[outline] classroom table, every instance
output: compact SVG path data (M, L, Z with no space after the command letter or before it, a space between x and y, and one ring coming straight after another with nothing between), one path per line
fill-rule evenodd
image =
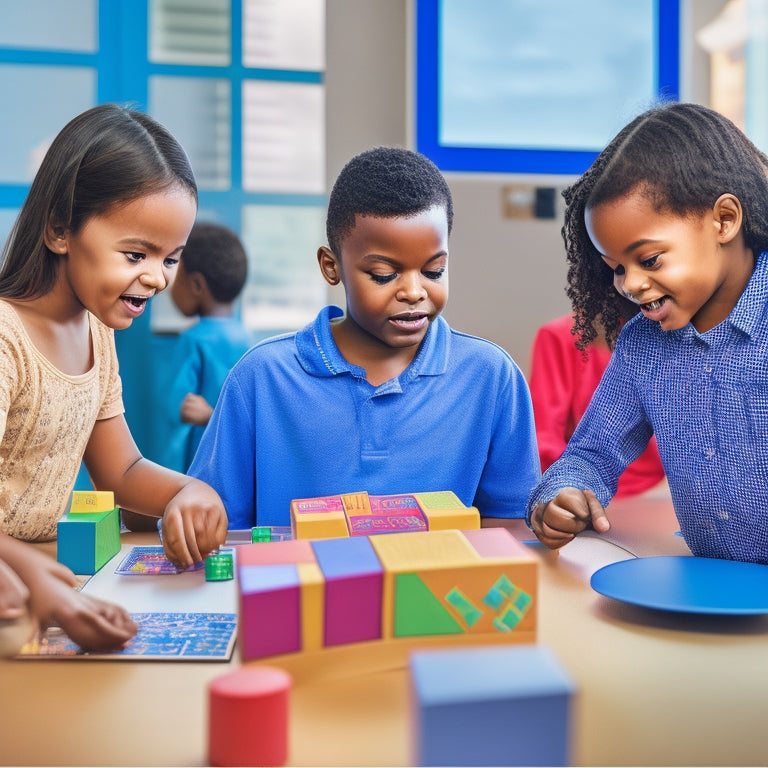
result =
M557 553L529 544L540 560L539 642L551 648L578 686L572 709L571 752L574 765L768 765L768 618L763 616L705 616L657 611L628 605L597 594L589 585L590 575L603 565L636 556L690 553L679 535L668 496L653 494L613 503L609 509L613 529L603 537L588 531ZM237 649L230 663L0 660L0 763L7 765L205 765L207 730L206 683L240 664ZM411 718L408 691L408 640L341 646L310 654L287 655L262 661L286 669L294 677L290 708L289 763L296 765L411 765ZM124 547L157 542L148 534L124 534ZM509 526L522 541L533 537L519 520ZM185 604L190 592L179 580L180 604ZM231 590L221 602L223 611L233 598Z

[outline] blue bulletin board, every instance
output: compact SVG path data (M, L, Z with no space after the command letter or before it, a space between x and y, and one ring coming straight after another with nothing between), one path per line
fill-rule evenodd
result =
M416 148L429 157L444 171L581 174L625 123L660 99L673 100L679 96L679 0L546 0L485 0L481 5L460 0L416 0L415 128Z

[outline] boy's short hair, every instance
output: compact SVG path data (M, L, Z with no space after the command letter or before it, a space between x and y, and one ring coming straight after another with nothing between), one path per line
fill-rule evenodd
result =
M434 206L443 206L446 212L449 235L453 224L453 206L451 193L445 178L435 164L422 154L401 148L379 147L361 153L350 160L339 173L330 194L327 213L326 232L330 248L338 257L342 241L354 227L356 214L388 218L416 215Z
M243 245L236 233L220 224L199 222L194 225L183 250L181 258L187 273L200 273L206 281L212 297L218 302L232 302L237 298L245 285L247 274L247 256Z

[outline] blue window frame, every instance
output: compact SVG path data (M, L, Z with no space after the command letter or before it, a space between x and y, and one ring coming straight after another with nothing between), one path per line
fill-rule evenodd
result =
M486 0L481 4L470 4L457 0L416 0L415 146L445 171L556 174L579 174L588 167L605 144L630 117L646 108L654 98L678 99L680 0L584 0L541 3L537 0ZM604 78L613 78L613 93L618 95L625 77L634 78L639 72L644 78L627 104L604 103L612 93ZM529 117L531 140L518 140L518 123ZM592 129L576 135L586 116L594 115ZM596 61L585 77L580 77L581 66ZM615 125L602 117L607 114L616 116ZM501 122L493 127L485 115ZM604 129L604 138L594 135Z

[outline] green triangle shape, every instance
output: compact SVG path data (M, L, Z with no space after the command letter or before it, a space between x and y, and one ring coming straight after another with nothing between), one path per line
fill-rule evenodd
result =
M417 574L410 573L395 575L394 636L399 637L422 635L463 634L465 631L428 588Z

